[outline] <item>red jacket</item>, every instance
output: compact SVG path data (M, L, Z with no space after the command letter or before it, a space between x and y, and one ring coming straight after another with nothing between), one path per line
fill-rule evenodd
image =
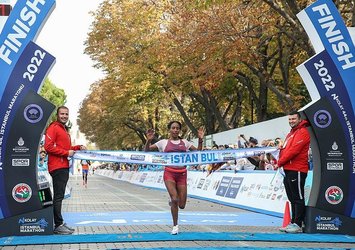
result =
M51 172L58 169L65 168L69 168L69 162L68 158L69 154L69 150L80 150L80 145L75 146L71 146L71 138L64 125L57 121L50 123L46 131L44 147L48 154L48 171Z
M306 127L309 126L309 122L303 119L296 127L292 128L290 132L286 137L283 147L280 151L279 159L278 162L278 166L283 166L285 170L289 170L298 171L306 173L308 172L308 154L310 143L310 137L308 131Z

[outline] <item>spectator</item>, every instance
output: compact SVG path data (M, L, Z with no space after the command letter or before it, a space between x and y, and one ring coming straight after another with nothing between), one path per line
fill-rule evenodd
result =
M46 130L45 135L45 142L44 147L48 154L48 169L53 181L53 203L54 225L55 225L54 234L71 234L75 231L64 222L61 212L62 206L62 202L64 198L65 190L69 177L69 161L68 157L74 156L74 150L85 150L87 147L80 145L72 146L71 143L70 135L66 126L69 116L69 109L64 106L60 106L57 110L57 120L51 123Z
M237 159L236 164L235 170L237 171L240 170L254 170L255 168L256 167L252 164L250 162L247 158L239 158L241 159Z
M39 154L38 165L38 169L41 171L46 171L47 169L47 154L45 150L41 150Z
M283 231L290 233L303 233L302 224L305 218L305 209L304 188L308 170L308 154L310 143L310 136L307 129L309 122L305 120L302 120L300 114L297 112L291 112L288 117L291 130L290 132L286 137L284 144L280 150L280 155L278 165L283 168L285 173L284 182L285 190L288 198L291 204L292 215L291 222L288 226L279 229Z
M247 157L248 161L254 165L256 170L264 170L264 166L263 155L259 155L261 156L257 156ZM248 142L247 144L249 148L252 148L259 147L258 144L258 140L253 137L250 137Z

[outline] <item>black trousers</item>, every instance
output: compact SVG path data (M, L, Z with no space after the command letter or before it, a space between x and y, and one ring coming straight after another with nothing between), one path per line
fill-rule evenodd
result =
M289 200L291 204L291 212L292 214L291 223L295 223L301 227L304 221L305 217L305 209L304 190L305 182L307 175L306 173L288 170L285 170L284 184L286 193Z
M60 169L57 169L50 173L53 183L53 205L54 223L55 227L62 225L64 221L61 213L62 207L62 202L64 198L66 185L69 179L69 168L64 168Z

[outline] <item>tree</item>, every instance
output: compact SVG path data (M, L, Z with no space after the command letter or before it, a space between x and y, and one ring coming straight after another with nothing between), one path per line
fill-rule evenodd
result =
M49 101L57 107L58 107L65 104L66 100L66 96L67 97L64 90L57 87L47 78L46 78L39 93L39 94L47 100ZM56 120L56 114L52 114L52 115L49 120L49 122Z
M308 38L297 19L296 14L307 5L309 1L282 1L260 0L253 1L237 0L203 1L187 0L175 1L111 0L104 1L95 15L95 20L86 42L86 52L96 62L96 66L107 73L106 78L95 84L89 97L83 102L80 121L83 126L91 121L91 115L98 115L96 126L106 132L99 138L93 128L85 127L85 131L90 132L93 140L102 140L102 147L109 139L119 146L138 144L145 141L144 131L152 126L162 136L165 132L165 125L169 119L183 120L186 125L183 132L195 134L200 125L205 126L207 135L243 125L249 121L262 121L304 106L310 100L305 87L296 71L296 67L314 53L308 42ZM98 105L100 112L95 111L94 105ZM109 127L116 133L108 131Z

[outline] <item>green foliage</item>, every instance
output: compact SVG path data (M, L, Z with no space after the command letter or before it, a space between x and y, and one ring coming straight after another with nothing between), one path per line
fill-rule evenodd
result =
M67 97L64 90L57 87L47 78L46 77L43 84L39 94L43 97L49 101L57 107L58 107L65 104L66 100L66 96ZM56 120L56 116L54 112L50 117L49 122Z

